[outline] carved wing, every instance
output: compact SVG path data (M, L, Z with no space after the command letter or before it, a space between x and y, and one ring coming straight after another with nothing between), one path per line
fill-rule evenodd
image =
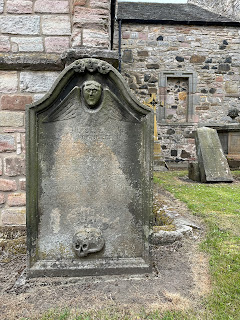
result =
M139 122L140 120L140 115L134 113L127 108L114 93L110 92L110 90L109 89L105 89L104 95L103 106L102 112L107 114L107 117L112 119L115 120L122 121L135 122Z
M80 102L80 88L76 86L70 92L58 106L46 116L43 120L43 122L51 122L67 120L76 117L76 109Z

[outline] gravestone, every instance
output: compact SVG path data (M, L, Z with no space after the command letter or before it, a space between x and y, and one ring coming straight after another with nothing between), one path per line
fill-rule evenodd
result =
M27 143L27 223L28 245L28 276L76 276L148 272L151 271L149 253L149 223L152 212L152 190L151 181L153 138L153 114L150 108L141 104L133 97L120 74L109 64L97 59L84 59L76 61L63 71L48 94L38 102L28 106L26 113Z
M229 167L228 163L222 149L221 143L216 130L207 127L197 128L196 135L196 150L198 161L199 176L201 182L232 182L233 180ZM198 176L198 173L193 173L193 171L196 171L196 165L192 166L192 176Z

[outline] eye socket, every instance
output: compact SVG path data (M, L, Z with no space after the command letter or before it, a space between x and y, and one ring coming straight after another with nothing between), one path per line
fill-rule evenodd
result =
M93 92L91 93L95 93L99 90L95 89L87 89L85 90L89 93Z
M87 247L87 244L83 244L82 247L83 249L87 249L88 245Z
M79 249L80 247L79 243L78 245L77 243L75 246L76 249Z

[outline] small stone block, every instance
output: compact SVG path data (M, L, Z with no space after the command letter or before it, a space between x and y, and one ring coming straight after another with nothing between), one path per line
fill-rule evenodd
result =
M37 0L35 3L34 7L34 11L40 13L69 13L69 1L65 1L61 0L62 1L57 1L51 0L53 1L45 0Z
M6 9L7 13L18 14L27 14L32 13L33 9L32 10L33 5L33 1L31 0L8 0L6 4Z
M28 104L32 103L33 99L32 96L20 95L3 95L1 98L1 109L4 110L20 110L24 111L25 109L26 104Z
M73 5L76 6L84 6L86 4L87 0L74 0Z
M0 134L0 152L4 152L15 151L16 149L15 139L14 136L7 134Z
M26 209L24 208L8 208L10 209L6 209L2 210L2 225L5 226L19 226L23 225L23 227L26 223Z
M26 204L26 194L24 193L12 193L14 194L9 194L7 199L7 203L10 207L21 206L25 206Z
M70 41L69 42L69 37L46 37L45 40L45 44L46 52L61 53L68 49Z
M17 189L17 185L15 180L1 179L0 180L0 191L16 191Z
M20 112L0 111L0 127L22 127L24 124L24 113Z
M43 34L48 35L61 35L59 36L66 35L71 35L71 22L69 17L64 15L64 16L59 15L57 16L54 15L54 16L47 15L42 17L42 30Z
M193 55L192 57L191 55L190 62L191 63L203 63L205 61L206 57L204 56L197 55Z
M40 16L22 15L24 16L18 15L11 15L6 16L1 16L0 19L0 28L2 33L20 35L36 35L40 34Z
M123 52L122 61L126 63L134 62L133 61L133 57L132 50L124 50Z
M14 93L17 91L18 85L18 77L17 72L13 71L0 71L0 93Z
M146 65L147 69L159 69L159 64L156 64L152 63L154 64L148 64Z
M24 92L30 92L34 93L47 92L51 87L57 77L59 73L55 72L38 72L28 71L24 71L20 73L20 89Z
M15 157L4 158L4 164L5 174L8 176L12 176L25 175L25 160L21 158Z
M11 40L12 44L13 44L17 45L16 50L16 51L23 52L42 52L44 51L43 42L41 37L12 37Z

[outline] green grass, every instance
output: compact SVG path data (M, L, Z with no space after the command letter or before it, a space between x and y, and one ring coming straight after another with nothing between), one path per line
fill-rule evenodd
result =
M186 203L193 214L203 218L207 226L208 230L206 238L201 245L201 249L208 253L210 257L210 269L213 285L213 292L205 301L205 315L203 319L217 319L240 320L240 183L229 184L225 183L209 184L204 184L188 181L182 178L187 175L187 172L165 172L163 173L156 173L154 177L154 182L159 184L164 188L172 193L177 198ZM234 177L239 179L240 171L233 172Z

